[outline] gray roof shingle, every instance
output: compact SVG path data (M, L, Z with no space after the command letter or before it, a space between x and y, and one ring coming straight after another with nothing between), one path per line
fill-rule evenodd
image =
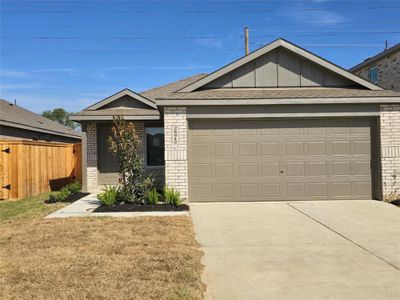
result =
M110 108L94 110L84 110L80 112L72 114L74 115L72 116L106 116L115 115L136 116L157 116L159 115L159 111L155 109L149 108L150 109L142 108L136 108L122 107L120 108Z
M400 93L386 90L372 90L352 88L253 88L226 88L224 89L216 89L202 90L186 93L182 92L174 93L169 93L164 95L160 95L157 99L196 99L200 100L205 99L275 99L306 98L335 98L358 97L400 97Z
M14 127L35 131L44 132L50 134L70 137L74 138L81 139L81 133L70 128L62 125L54 121L48 119L23 108L19 106L2 99L0 99L0 124L5 126Z

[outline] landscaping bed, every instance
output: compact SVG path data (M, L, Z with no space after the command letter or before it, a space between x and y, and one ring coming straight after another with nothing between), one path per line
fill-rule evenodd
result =
M126 204L119 204L107 206L103 205L95 209L94 212L145 212L160 211L164 212L173 211L189 211L189 206L185 204L182 204L178 206L173 205L169 204L165 204L161 203L153 205L145 204L142 205L138 204L130 204L124 203Z

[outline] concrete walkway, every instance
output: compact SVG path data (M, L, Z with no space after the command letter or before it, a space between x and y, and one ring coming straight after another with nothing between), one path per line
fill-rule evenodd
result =
M85 217L91 215L95 209L101 205L100 201L96 198L96 194L90 194L74 202L63 208L52 213L44 218L57 218L78 217Z
M197 238L205 252L204 261L205 265L204 280L208 287L206 298L211 299L297 299L375 299L400 299L400 209L392 205L376 201L330 201L326 202L240 203L192 204L191 211Z
M50 214L45 217L49 219L54 218L82 217L132 217L155 216L186 216L190 215L188 211L177 211L169 212L165 211L141 212L116 212L100 213L92 212L101 205L100 201L97 198L97 194L90 194L67 206Z

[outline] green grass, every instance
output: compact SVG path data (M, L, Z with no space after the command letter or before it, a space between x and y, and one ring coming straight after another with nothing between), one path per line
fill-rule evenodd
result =
M65 203L61 203L47 204L43 202L49 198L50 193L45 193L40 195L19 200L6 200L0 201L0 221L4 221L16 219L26 219L39 218L44 216L66 205Z

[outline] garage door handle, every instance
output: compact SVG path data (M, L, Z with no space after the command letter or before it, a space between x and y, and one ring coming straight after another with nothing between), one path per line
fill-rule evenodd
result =
M282 169L281 171L280 169L280 173L284 173L286 171Z

